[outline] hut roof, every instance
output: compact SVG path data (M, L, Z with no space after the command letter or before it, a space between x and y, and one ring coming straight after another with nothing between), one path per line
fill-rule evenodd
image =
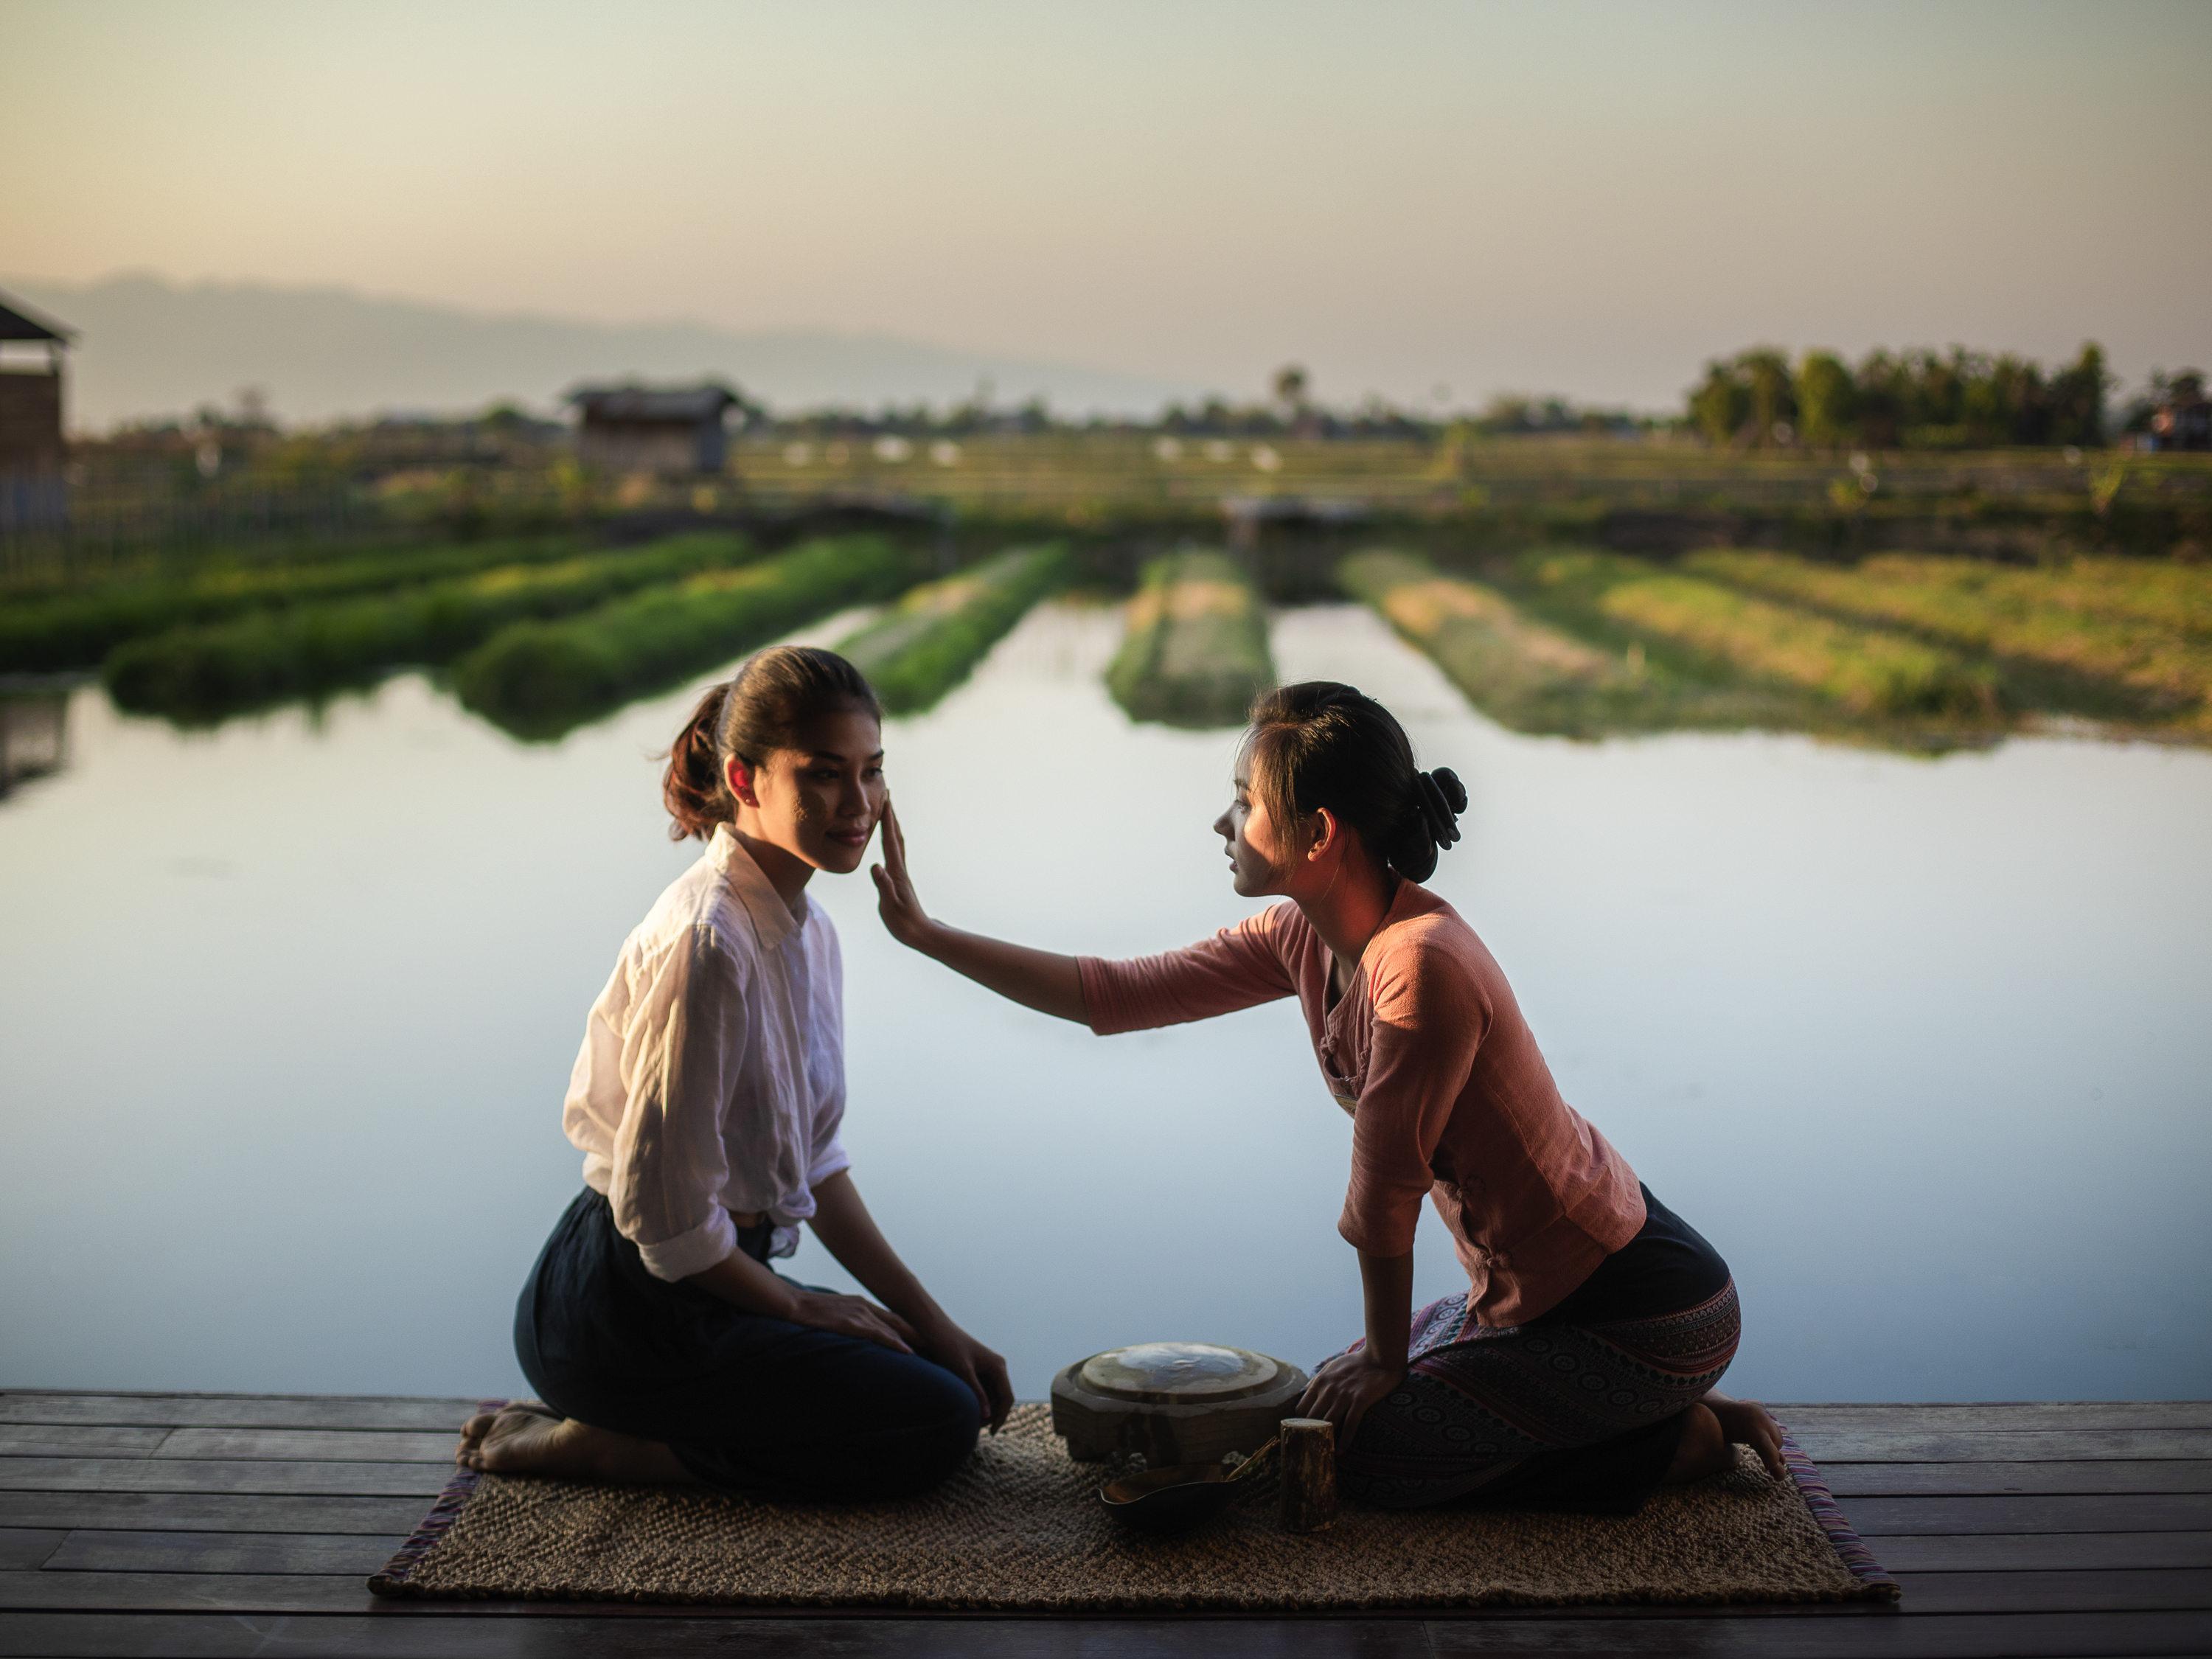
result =
M718 420L727 408L742 401L729 387L715 381L693 387L652 388L634 385L611 386L579 386L567 394L567 399L591 417L604 420L653 422L690 422Z
M47 341L65 344L74 338L75 331L40 317L34 312L4 294L0 294L0 341Z

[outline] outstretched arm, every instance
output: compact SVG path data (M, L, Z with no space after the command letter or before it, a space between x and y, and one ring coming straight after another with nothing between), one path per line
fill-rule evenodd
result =
M908 870L902 835L894 809L887 803L881 825L884 862L871 868L879 896L879 913L888 930L901 942L1008 999L1042 1012L1085 1024L1090 1023L1076 958L953 928L930 918L919 902Z

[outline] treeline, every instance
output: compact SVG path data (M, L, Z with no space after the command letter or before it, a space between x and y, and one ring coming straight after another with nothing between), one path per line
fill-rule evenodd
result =
M1870 447L1934 448L2050 445L2096 446L2105 441L2106 397L2111 382L2100 347L2089 343L2072 363L2051 370L2020 356L1952 350L1871 351L1855 368L1832 352L1808 350L1793 364L1780 349L1760 347L1708 364L1704 380L1688 395L1687 419L1712 444L1758 448Z

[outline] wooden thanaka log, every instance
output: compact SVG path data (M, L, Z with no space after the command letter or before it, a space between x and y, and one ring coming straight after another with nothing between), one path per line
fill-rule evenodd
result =
M1335 1520L1338 1508L1334 1425L1328 1419L1293 1418L1284 1419L1279 1425L1281 1463L1279 1490L1279 1519L1284 1529L1295 1533L1310 1533L1328 1528Z

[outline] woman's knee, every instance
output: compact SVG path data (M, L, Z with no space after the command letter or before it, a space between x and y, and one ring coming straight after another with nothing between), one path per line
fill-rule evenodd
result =
M883 1474L887 1483L902 1492L920 1491L935 1486L952 1474L973 1451L981 1428L981 1413L975 1392L967 1383L941 1366L917 1358L905 1368L896 1404L886 1414Z

